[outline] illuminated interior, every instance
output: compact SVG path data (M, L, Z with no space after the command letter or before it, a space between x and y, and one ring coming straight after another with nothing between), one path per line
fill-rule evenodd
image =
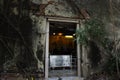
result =
M76 54L75 55L76 51L76 45L75 38L76 24L72 23L65 23L55 22L51 22L50 24L50 28L49 43L49 50L51 55L71 55L75 56Z
M75 39L76 24L74 23L53 22L50 22L50 28L49 32L50 30L49 37L49 60L50 58L49 64L50 62L49 67L49 77L53 77L54 75L54 77L59 75L60 76L76 76L77 74L77 48L76 50L77 45Z

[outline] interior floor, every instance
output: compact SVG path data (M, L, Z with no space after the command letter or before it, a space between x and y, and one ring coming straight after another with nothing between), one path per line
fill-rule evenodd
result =
M64 77L69 76L76 76L77 72L76 74L76 70L71 70L73 69L69 70L64 69L62 70L50 70L49 73L49 77L54 77L52 76L56 77L60 76Z

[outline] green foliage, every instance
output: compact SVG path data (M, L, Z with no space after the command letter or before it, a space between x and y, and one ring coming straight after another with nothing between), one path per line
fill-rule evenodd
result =
M77 41L81 44L86 44L88 40L88 34L86 33L88 33L85 28L80 28L80 29L76 31Z
M116 65L116 57L112 56L110 56L107 60L105 64L103 65L102 70L103 71L107 72L108 74L112 74L117 72ZM120 62L117 63L120 65ZM119 67L120 69L120 66Z
M82 27L78 30L76 32L77 39L80 44L88 44L88 41L91 40L97 40L101 42L105 40L104 39L106 35L105 27L103 23L103 22L97 19L92 19L87 21L86 21L84 25L84 27Z
M120 53L119 55L120 51L120 48L116 46L119 46L120 44L117 44L120 42L116 40L112 40L107 37L107 33L105 29L105 27L102 21L101 21L97 19L92 19L87 21L83 24L85 25L83 26L78 30L76 32L77 39L80 44L85 45L89 45L90 41L93 41L94 42L103 48L103 52L102 50L103 53L107 53L107 57L104 63L101 64L104 66L101 66L102 70L100 70L108 73L114 73L114 72L116 73L120 71Z
M119 76L120 68L120 47L118 47L120 44L119 45L119 40L114 40L116 41L112 42L110 46L108 44L108 48L106 50L108 51L109 55L109 56L106 61L102 68L103 68L103 71L107 72L109 74L117 73ZM117 43L117 44L116 45L116 43Z

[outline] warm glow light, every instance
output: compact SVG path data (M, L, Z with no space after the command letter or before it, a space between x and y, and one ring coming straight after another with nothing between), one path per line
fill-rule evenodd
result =
M65 38L73 38L73 36L71 35L66 35Z
M54 36L56 33L53 33Z
M63 35L63 33L58 33L59 36Z

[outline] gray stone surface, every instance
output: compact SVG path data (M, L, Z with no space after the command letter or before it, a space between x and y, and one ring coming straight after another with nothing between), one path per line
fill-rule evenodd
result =
M76 76L71 76L71 77L60 77L60 78L59 77L53 77L53 78L50 78L48 80L84 80L83 78L77 77ZM61 79L60 79L61 78Z

